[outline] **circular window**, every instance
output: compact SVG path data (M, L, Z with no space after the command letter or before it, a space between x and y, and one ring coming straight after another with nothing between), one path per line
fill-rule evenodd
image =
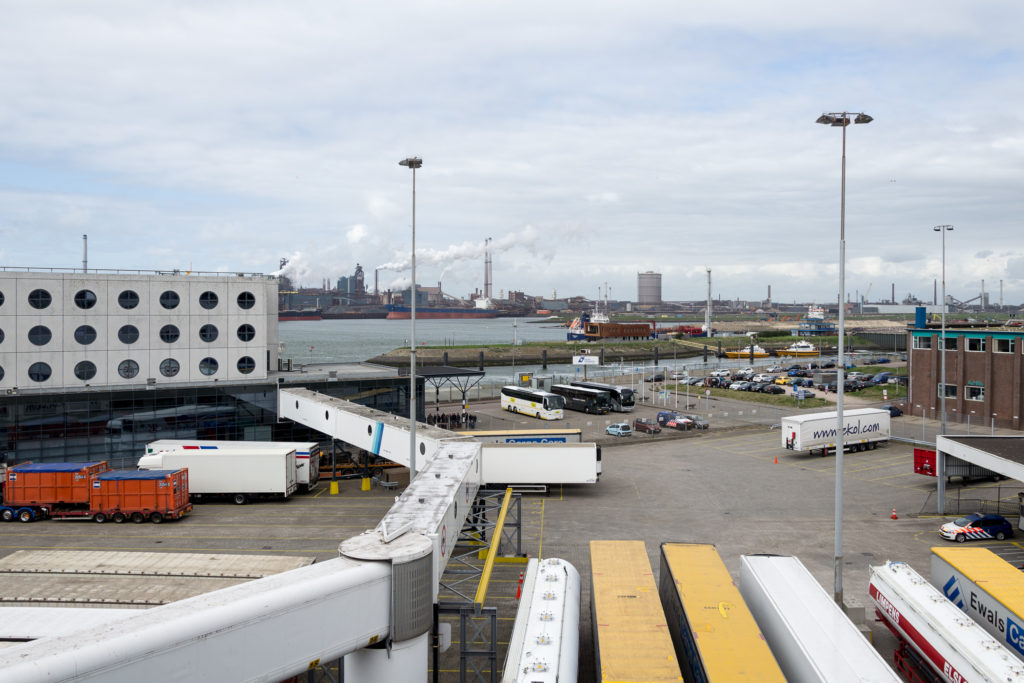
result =
M140 301L139 295L135 291L129 290L125 290L120 293L118 297L118 302L121 307L128 310L136 308Z
M159 298L160 305L166 309L174 309L180 304L180 296L174 291L169 290L162 293Z
M118 366L118 372L120 376L126 379L130 379L136 377L139 373L139 366L137 362L129 359L121 362Z
M139 338L139 330L133 325L123 325L118 332L118 339L125 345L135 343Z
M2 343L3 342L5 337L4 333L2 329L0 329L0 343Z
M42 289L37 289L30 292L28 296L28 302L33 308L40 309L45 309L51 304L52 300L50 293Z
M74 299L76 306L82 309L89 309L95 306L97 302L97 297L95 293L87 289L83 289L76 293Z
M218 336L218 331L215 325L209 324L204 324L199 331L199 336L202 341L207 342L212 342L216 340Z
M0 368L0 381L2 381L4 377L4 371L1 365Z
M239 326L237 331L237 335L240 340L246 342L251 341L255 335L255 331L252 325L244 324Z
M46 326L38 325L31 328L28 333L28 338L31 343L35 345L40 346L47 344L52 339L52 333Z
M79 344L86 345L93 343L96 340L97 336L96 330L91 326L87 325L82 325L77 328L74 333L74 338Z
M36 362L31 365L28 370L28 375L31 380L37 382L43 382L50 378L52 372L51 368L48 364L41 362Z
M237 360L237 369L243 374L249 374L253 372L255 368L255 362L253 358L248 356L243 356Z
M216 307L219 300L217 294L211 291L205 291L200 295L199 300L200 305L202 308L210 310Z
M179 329L174 325L167 324L160 328L159 334L162 341L166 343L171 343L175 342L179 339L180 335Z
M239 294L237 298L237 303L240 308L248 310L254 307L256 302L255 296L250 292L246 291ZM0 304L2 304L2 297L0 297Z
M200 361L199 366L200 373L206 376L212 376L217 372L219 365L215 359L211 357L206 357Z
M95 364L89 361L81 361L74 366L74 373L77 378L81 380L89 380L96 376L96 370L97 372Z
M2 306L5 300L5 298L2 292L0 292L0 306ZM242 295L239 296L239 302L241 306L241 297Z
M180 370L180 365L178 361L172 358L168 358L161 361L159 368L161 374L166 377L173 377L177 375Z

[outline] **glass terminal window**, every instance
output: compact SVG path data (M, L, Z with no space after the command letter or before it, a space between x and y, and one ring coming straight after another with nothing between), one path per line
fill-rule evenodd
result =
M216 340L218 336L218 331L216 326L211 324L204 324L199 331L199 336L201 340L208 343Z
M52 303L52 296L48 291L41 289L35 289L28 294L28 301L31 306L36 309L45 309Z
M28 369L28 375L31 380L37 382L43 382L50 378L52 371L51 367L47 363L41 362L35 362Z
M74 336L77 343L84 345L88 345L92 343L96 340L97 336L96 330L92 326L86 325L82 325L75 329Z
M161 361L159 368L161 374L166 377L173 377L177 375L180 369L180 363L176 360L172 358L168 358Z
M120 293L118 297L118 304L124 309L128 310L136 308L140 301L139 295L135 291L129 290L125 290Z
M139 338L139 330L133 325L123 325L118 332L118 339L124 344L129 345L136 342Z
M217 372L219 365L215 359L211 357L206 357L201 360L199 364L200 373L206 376L212 376Z
M136 377L139 373L139 366L137 362L129 359L121 362L118 366L118 373L122 378L129 379Z
M166 343L175 343L180 337L180 332L178 327L174 325L169 324L161 327L159 334L161 340Z
M237 334L238 337L241 341L246 342L251 341L255 336L255 330L253 326L248 324L244 324L238 327Z
M31 343L35 345L40 346L48 344L52 337L52 333L46 326L38 325L31 328L28 333L28 338Z
M176 308L180 302L180 297L175 291L168 290L160 294L159 301L161 306L168 310Z
M210 310L216 307L219 300L217 294L212 291L206 291L200 294L199 300L200 306L205 309Z
M239 308L247 310L253 308L256 302L255 296L250 292L246 291L239 294L237 298L237 303ZM0 299L0 304L2 304L2 299Z
M77 292L74 297L74 301L77 307L81 309L89 309L95 306L98 300L96 294L90 290L84 289Z
M95 377L97 370L95 364L89 361L81 361L74 366L74 375L80 380L89 380Z
M255 368L255 362L253 358L248 356L243 356L237 360L237 369L243 374L249 374L253 372Z

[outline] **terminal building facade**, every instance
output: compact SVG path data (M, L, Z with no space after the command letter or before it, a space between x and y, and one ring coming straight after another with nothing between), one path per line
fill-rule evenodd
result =
M1010 328L982 329L947 328L945 336L945 384L942 383L941 331L932 327L909 330L909 346L910 379L908 412L941 420L941 396L945 392L947 422L973 423L1015 429L1021 429L1021 411L1024 400L1024 332Z
M390 369L364 366L301 367L287 372L280 361L277 331L277 278L261 274L154 272L104 272L50 269L0 270L0 461L10 464L25 462L108 460L114 466L133 466L149 441L164 438L318 440L323 435L309 434L307 428L277 421L277 387L282 384L302 386L398 414L408 414L408 380Z

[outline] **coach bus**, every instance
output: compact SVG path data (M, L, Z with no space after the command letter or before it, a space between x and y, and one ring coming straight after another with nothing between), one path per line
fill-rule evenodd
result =
M568 385L557 384L551 387L551 392L565 398L565 408L592 414L607 414L611 407L611 401L608 392L599 390Z
M611 410L615 412L632 412L635 408L635 397L634 392L631 388L588 381L575 381L570 383L571 386L593 389L609 393Z
M645 544L641 541L613 541L595 540L590 542L592 581L591 599L596 678L600 682L642 681L654 683L678 683L682 679L677 655L666 628L666 616L657 597L657 590Z
M686 681L778 681L782 683L786 680L733 579L713 545L692 543L662 543L658 591L668 624L668 629Z
M563 397L549 392L512 386L503 386L500 393L501 408L510 412L527 415L531 415L543 420L558 420L564 417L565 401Z

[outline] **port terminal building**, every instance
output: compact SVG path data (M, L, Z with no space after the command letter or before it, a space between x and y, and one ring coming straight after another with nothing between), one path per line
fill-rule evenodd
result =
M149 441L165 438L287 440L320 440L321 434L277 417L277 389L282 385L302 387L392 413L408 414L409 382L392 368L361 364L295 366L281 359L277 334L278 278L262 274L10 268L0 270L0 451L1 463L108 460L113 467L133 466ZM423 383L417 383L418 405L423 406Z
M906 412L919 416L941 419L941 398L945 394L947 423L966 423L970 420L979 426L1021 429L1022 405L1024 401L1024 329L1008 327L988 328L946 327L944 344L940 328L919 324L908 331L909 399ZM945 382L942 381L942 354L945 354Z

